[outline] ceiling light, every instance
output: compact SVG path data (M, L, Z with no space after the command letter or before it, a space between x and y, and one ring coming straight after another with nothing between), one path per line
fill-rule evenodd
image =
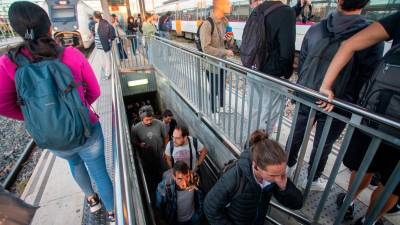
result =
M139 79L141 80L128 81L128 86L131 87L142 85L144 85L148 84L148 79Z

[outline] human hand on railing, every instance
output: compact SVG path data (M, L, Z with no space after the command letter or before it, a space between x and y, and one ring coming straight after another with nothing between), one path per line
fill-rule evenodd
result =
M327 112L331 112L333 110L334 106L335 105L330 104L329 102L332 102L334 97L334 93L331 88L326 88L328 87L321 86L320 90L319 90L321 94L326 95L328 98L328 102L320 100L315 103L317 104L319 108L323 108L323 110Z
M231 50L225 50L227 51L226 54L227 57L233 57L234 56L234 52Z

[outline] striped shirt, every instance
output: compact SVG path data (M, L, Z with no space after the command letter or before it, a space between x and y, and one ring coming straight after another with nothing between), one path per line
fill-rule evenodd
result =
M95 32L94 37L95 45L96 49L101 50L103 50L103 47L101 43L100 38L97 32L98 30L98 23L96 23L95 26Z

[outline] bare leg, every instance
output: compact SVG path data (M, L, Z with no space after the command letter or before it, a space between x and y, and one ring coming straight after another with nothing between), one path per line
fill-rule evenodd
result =
M371 196L371 200L368 209L367 214L370 214L372 211L380 196L384 189L384 188L381 183L379 185L373 192ZM393 193L389 198L378 216L377 220L381 219L386 213L387 212L396 204L399 198L397 195L393 195Z
M357 198L360 193L366 188L367 188L371 181L373 176L373 173L366 173L364 176L358 189L356 192L355 197L354 195L353 200ZM356 177L357 173L357 171L352 171L349 182L348 186L348 190L350 190L353 183Z

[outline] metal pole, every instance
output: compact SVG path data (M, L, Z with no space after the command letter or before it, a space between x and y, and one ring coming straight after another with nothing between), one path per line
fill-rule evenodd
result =
M103 18L109 21L110 21L110 17L109 8L108 1L106 0L100 0L101 2L101 4L103 12Z
M140 13L142 20L143 21L145 21L146 17L145 19L145 12L146 12L145 8L145 4L144 0L138 0Z
M129 0L125 0L125 5L127 9L128 18L130 16L132 16L132 13L130 7L130 1Z
M17 161L11 171L2 185L4 188L5 189L9 189L15 181L17 176L19 172L22 168L22 164L27 161L32 151L36 145L33 140L32 138L26 146L22 154Z

